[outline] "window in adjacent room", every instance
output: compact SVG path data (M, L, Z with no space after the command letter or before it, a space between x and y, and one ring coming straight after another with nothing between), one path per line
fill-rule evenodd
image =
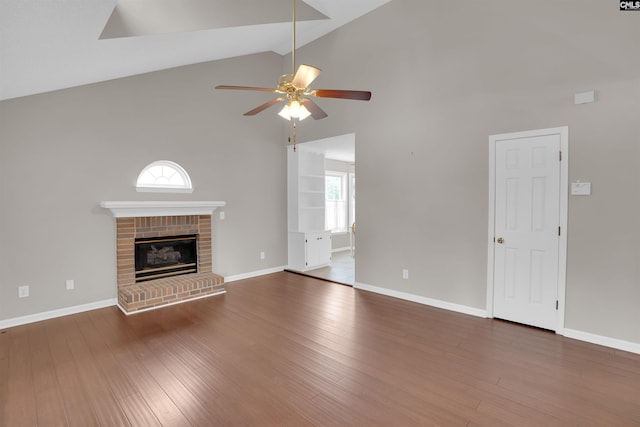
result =
M348 190L349 196L349 204L348 208L349 212L349 216L348 227L355 223L355 173L349 173L349 186Z
M325 176L325 195L326 199L325 208L325 228L335 233L348 231L349 211L348 206L349 202L348 189L348 174L343 172L326 171Z
M191 181L187 171L175 162L164 160L160 160L147 165L141 172L138 177L136 184L137 191L142 192L184 192L191 193L193 190Z

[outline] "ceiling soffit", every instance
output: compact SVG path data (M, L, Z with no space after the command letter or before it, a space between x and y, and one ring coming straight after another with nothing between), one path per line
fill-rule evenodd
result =
M215 0L119 0L106 24L99 38L104 39L199 31L240 26L248 26L288 22L292 22L292 2L288 0ZM297 20L306 21L329 19L327 16L299 0L296 7Z

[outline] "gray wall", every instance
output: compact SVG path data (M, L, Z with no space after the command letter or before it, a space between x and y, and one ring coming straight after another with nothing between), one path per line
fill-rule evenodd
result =
M358 282L477 308L485 309L488 206L488 135L567 125L570 132L570 180L592 181L593 196L570 199L566 328L640 343L640 262L639 134L636 115L640 108L640 55L635 55L638 36L637 14L620 12L603 0L518 2L507 0L460 2L396 0L300 50L298 60L324 69L313 87L373 90L372 102L321 99L319 103L330 115L322 121L305 120L297 129L300 142L356 132L358 253L356 278ZM154 159L176 160L190 172L197 190L190 198L228 201L226 222L215 221L215 271L228 275L286 264L285 130L268 114L246 121L240 114L259 103L257 94L212 93L209 88L217 83L272 85L274 76L287 67L287 59L268 54L204 64L0 103L0 235L0 319L115 297L113 220L97 207L100 200L157 198L134 193L132 186L139 169ZM596 89L596 104L573 106L573 93ZM33 297L17 300L16 286L29 283ZM77 291L63 291L65 278L77 279ZM35 256L29 258L20 251L36 244ZM89 237L100 245L73 246ZM401 280L401 268L410 269L410 280ZM268 252L265 263L258 260L260 249ZM198 154L181 154L184 145Z
M304 123L298 133L311 140L355 131L358 183L358 237L356 282L481 309L486 305L488 197L488 135L560 126L569 126L570 180L592 181L593 196L569 200L569 218L566 328L633 342L640 343L640 261L639 134L636 117L640 107L640 62L634 52L638 33L637 18L602 1L533 2L492 1L475 2L426 2L419 0L396 0L302 49L298 60L324 69L313 87L373 90L371 102L319 100L330 116L321 122ZM573 106L573 93L593 89L597 91L596 104ZM401 279L402 268L410 269L410 280Z
M215 84L272 85L271 77L280 75L283 59L274 53L190 66L44 94L0 102L0 320L114 298L115 294L115 220L98 205L103 200L219 200L227 202L224 222L214 215L214 271L226 276L286 265L286 163L282 124L268 114L251 118L243 117L243 113L267 100L269 95L213 90ZM195 190L192 194L136 193L134 186L138 174L147 163L162 159L177 161L190 174ZM30 285L31 297L17 299L18 285ZM65 279L75 279L76 288L72 291L65 291ZM260 260L259 251L266 251L266 260Z

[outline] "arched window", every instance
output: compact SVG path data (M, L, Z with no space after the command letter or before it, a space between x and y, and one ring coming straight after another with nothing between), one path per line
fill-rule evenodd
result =
M193 190L191 181L189 176L185 170L175 162L164 160L159 160L148 165L142 170L137 179L136 186L137 191L142 192L186 192L191 193Z

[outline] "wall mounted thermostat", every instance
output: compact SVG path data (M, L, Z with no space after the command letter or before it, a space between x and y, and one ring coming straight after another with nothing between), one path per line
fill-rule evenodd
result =
M580 196L587 196L591 195L591 183L589 182L581 182L577 182L571 183L571 195Z

